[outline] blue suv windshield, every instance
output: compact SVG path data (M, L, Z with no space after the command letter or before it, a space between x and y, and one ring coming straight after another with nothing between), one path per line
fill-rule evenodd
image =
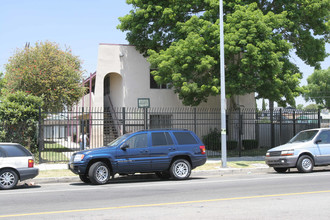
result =
M105 146L112 147L117 146L119 144L127 138L130 134L131 133L127 133L127 134L121 136L114 140Z

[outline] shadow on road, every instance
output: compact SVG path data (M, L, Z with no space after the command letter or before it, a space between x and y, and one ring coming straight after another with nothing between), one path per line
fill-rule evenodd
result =
M301 173L295 168L289 168L287 172L283 173L277 173L276 171L268 172L268 174L284 175L287 174L307 174L309 173ZM311 173L308 174L314 173L330 172L330 167L326 167L322 166L323 167L314 167L313 171Z
M166 179L162 179L158 178L155 174L138 174L134 175L116 175L114 179L110 179L107 184L125 184L132 183L151 182L160 182L183 181L192 181L200 179L204 179L206 178L198 177L192 177L186 180L178 180ZM92 185L94 184L90 184L81 182L76 182L78 183L72 183L69 185L76 186L81 186Z

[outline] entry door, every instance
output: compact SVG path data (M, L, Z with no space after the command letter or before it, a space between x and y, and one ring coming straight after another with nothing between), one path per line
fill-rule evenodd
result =
M120 161L118 161L118 166L119 172L129 173L142 172L146 172L151 170L151 162L149 158L149 153L147 133L140 133L133 136L123 143L122 147L123 146L127 145L129 147L124 150L119 149L117 155L118 160L120 157Z
M319 165L320 164L330 164L330 130L326 130L321 132L316 139L317 140L322 140L317 145L319 149L320 153L320 155L318 158Z
M169 154L170 154L176 151L176 148L170 135L169 132L152 132L151 135L151 145L149 154L152 161L152 167L153 171L162 171L168 169L170 164L170 160Z

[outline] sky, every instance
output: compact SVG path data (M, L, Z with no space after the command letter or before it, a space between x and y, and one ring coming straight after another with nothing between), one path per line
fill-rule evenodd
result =
M127 5L125 0L58 0L54 1L48 0L0 0L0 72L5 72L4 66L17 49L22 49L28 41L32 47L37 42L41 42L48 41L58 43L63 50L67 47L71 48L73 54L78 56L83 61L82 66L85 71L85 77L96 71L97 65L98 46L100 43L127 44L126 34L116 28L119 23L118 18L127 15L132 8L132 5ZM308 76L313 73L314 69L306 65L296 56L292 53L292 60L298 65L304 76L300 85L306 85ZM330 65L330 56L321 65L322 69L327 69ZM301 98L297 98L297 104L308 104ZM327 46L327 52L330 53L330 43Z

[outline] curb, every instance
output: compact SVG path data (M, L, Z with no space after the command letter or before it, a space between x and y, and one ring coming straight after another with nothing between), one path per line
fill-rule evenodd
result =
M205 176L214 176L235 175L243 175L260 174L264 174L270 172L272 169L268 167L266 168L220 168L217 170L204 170L192 171L191 177ZM77 176L67 177L57 177L37 178L21 182L24 184L24 183L29 184L33 183L34 184L41 184L62 183L66 183L81 182L81 181L78 175Z
M212 175L216 176L231 175L241 175L260 174L264 174L272 171L272 169L268 167L266 168L221 168L218 170L214 170L202 171L204 170L194 171L193 170L192 175L197 176L207 176Z

